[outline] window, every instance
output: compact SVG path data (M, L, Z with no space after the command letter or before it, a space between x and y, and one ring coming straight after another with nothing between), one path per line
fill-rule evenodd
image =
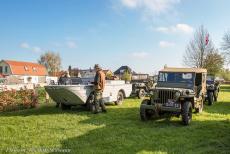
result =
M35 72L37 71L37 68L35 67L32 68L34 73Z
M3 68L4 67L0 66L0 73L3 73Z
M158 81L160 82L164 82L179 83L193 83L194 78L194 74L192 73L185 73L177 72L179 73L173 72L160 72L159 75Z
M24 66L25 71L28 71L28 67L26 66Z
M8 68L9 67L5 66L5 73L8 73Z

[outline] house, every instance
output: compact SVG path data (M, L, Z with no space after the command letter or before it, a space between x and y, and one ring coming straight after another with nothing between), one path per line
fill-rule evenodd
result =
M129 66L122 66L114 72L114 75L120 78L121 78L126 70L132 75L137 74L136 72L132 70Z
M95 70L90 68L89 69L81 70L79 70L79 77L84 78L94 78L96 74Z
M1 76L3 76L7 79L8 83L13 84L36 83L34 84L41 83L45 83L46 81L46 77L48 74L46 69L43 65L35 63L18 61L8 60L1 60L0 63L0 72Z
M79 75L80 73L79 77L86 78L94 78L96 74L95 70L90 68L89 69L81 70L79 70ZM110 70L103 70L103 72L104 72L107 79L112 79L113 77L113 72Z
M126 70L131 74L131 79L132 81L135 80L133 81L138 80L147 80L149 78L149 74L137 73L134 71L128 66L122 66L114 72L114 76L115 75L121 79L123 75Z

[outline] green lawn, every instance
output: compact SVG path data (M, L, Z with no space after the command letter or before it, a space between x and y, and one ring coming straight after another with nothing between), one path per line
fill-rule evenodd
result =
M181 119L174 117L170 119L166 117L155 121L141 122L139 116L139 106L141 101L137 99L127 99L122 106L108 105L108 114L102 114L94 115L80 108L77 108L70 111L63 111L54 107L54 104L42 105L40 108L9 113L1 113L0 118L0 153L45 153L43 152L52 153L60 153L66 150L70 150L70 153L146 153L180 153L184 154L191 153L207 153L211 154L230 153L230 86L222 86L219 101L212 106L205 106L204 113L193 115L193 120L190 126L185 126L181 125Z

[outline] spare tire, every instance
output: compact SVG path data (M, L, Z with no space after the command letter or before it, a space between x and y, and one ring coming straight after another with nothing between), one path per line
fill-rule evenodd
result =
M144 99L145 97L145 92L146 94L145 89L140 89L138 93L138 98L140 99Z

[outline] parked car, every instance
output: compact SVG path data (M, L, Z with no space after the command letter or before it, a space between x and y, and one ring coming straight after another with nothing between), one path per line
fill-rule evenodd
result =
M140 114L141 120L145 121L151 119L152 116L161 116L162 114L169 113L178 116L182 115L182 121L184 125L189 125L192 119L193 108L198 113L202 112L203 108L203 103L205 98L206 90L206 75L207 71L206 69L190 68L169 68L167 67L159 72L157 84L155 89L151 93L150 99L146 99L142 101L140 108Z
M216 80L215 81L215 76L209 75L208 74L206 82L207 86L206 100L208 101L208 105L212 105L214 101L216 102L218 98L218 96L220 89L220 82Z

